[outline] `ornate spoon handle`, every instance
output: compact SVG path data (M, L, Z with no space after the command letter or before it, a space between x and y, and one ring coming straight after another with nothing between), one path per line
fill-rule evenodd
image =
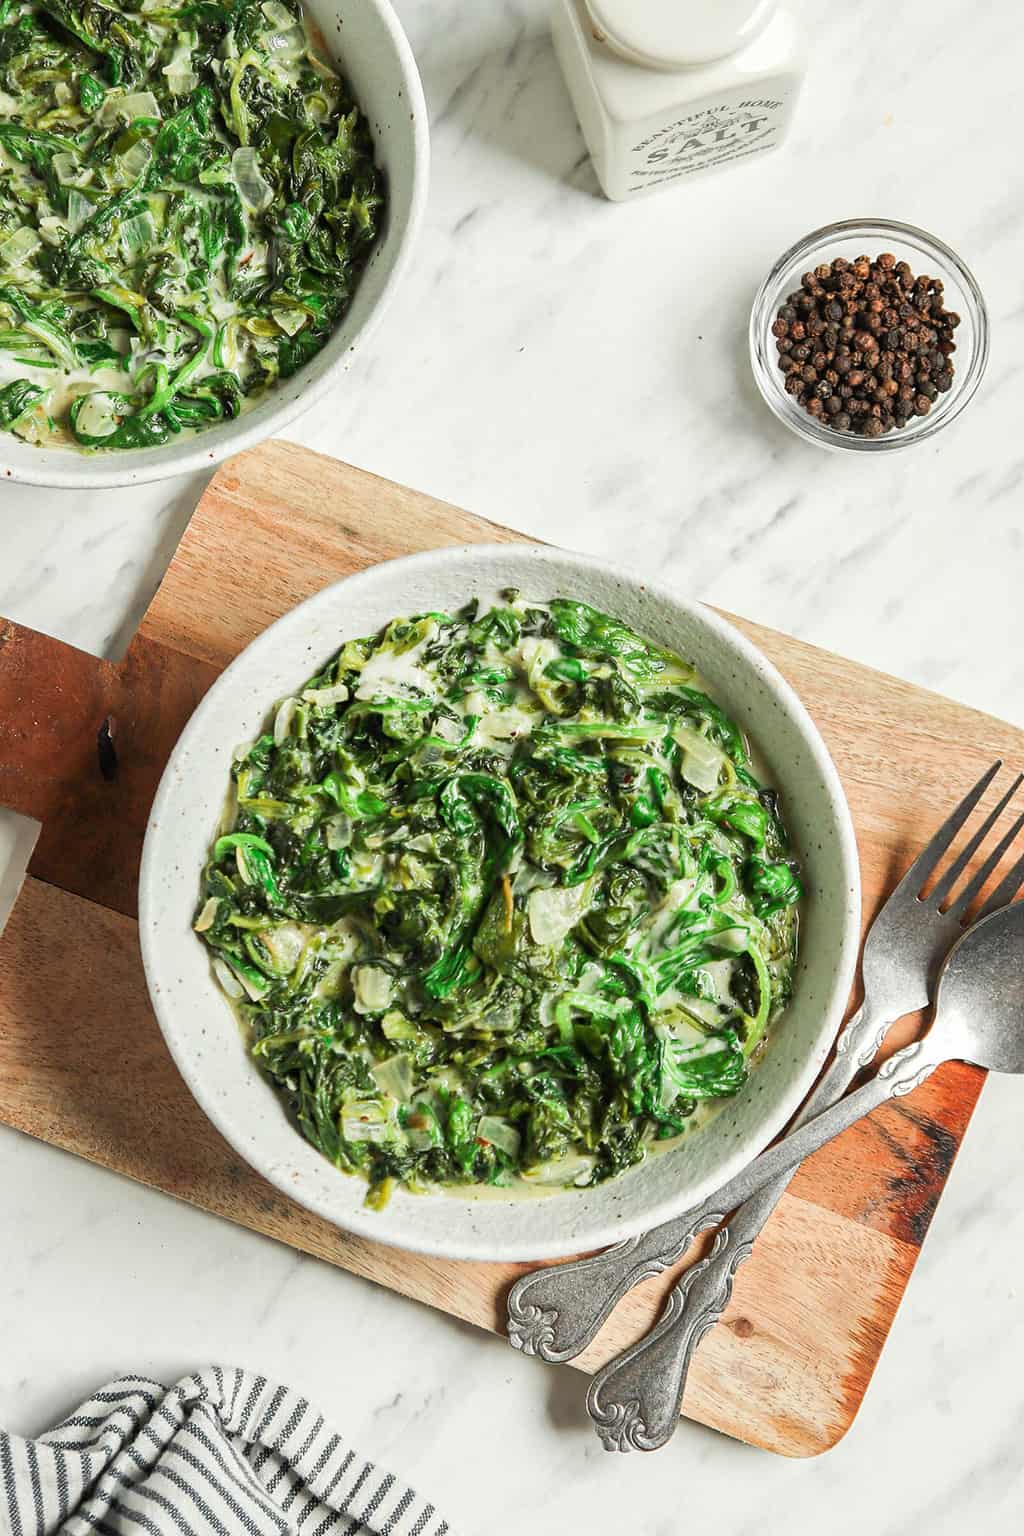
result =
M627 1240L591 1257L531 1272L514 1284L507 1301L507 1330L510 1343L525 1354L538 1356L551 1364L573 1359L592 1341L621 1298L639 1282L668 1268L686 1251L697 1234L720 1223L725 1213L718 1204L708 1203L682 1218Z
M684 1254L697 1234L720 1223L728 1210L715 1195L704 1206L589 1258L532 1272L513 1285L507 1305L509 1339L513 1347L551 1363L573 1359L592 1341L621 1298L640 1281L665 1271ZM806 1105L800 1121L823 1110L843 1094L859 1070L870 1063L896 1015L879 1016L865 1005L851 1018L837 1041L835 1058ZM737 1233L737 1249L756 1238L775 1201L758 1208L760 1220ZM748 1253L740 1251L734 1262L722 1255L730 1276ZM792 1169L779 1184L776 1200L796 1169Z
M799 1161L879 1105L918 1086L943 1059L941 1052L928 1049L928 1037L893 1055L865 1085L767 1151L721 1191L718 1198L726 1207L745 1202L737 1222L718 1234L710 1255L692 1268L672 1290L655 1329L595 1375L588 1392L587 1407L606 1449L655 1449L666 1443L677 1426L688 1367L698 1344L724 1311L737 1267L749 1254L755 1237Z

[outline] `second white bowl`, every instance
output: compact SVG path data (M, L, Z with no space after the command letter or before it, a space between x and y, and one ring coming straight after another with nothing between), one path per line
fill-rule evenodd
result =
M429 174L429 121L418 70L409 44L389 0L303 0L340 72L348 79L369 124L379 165L386 175L388 201L384 233L361 276L351 306L324 349L291 378L274 386L260 402L241 416L152 449L88 453L72 448L38 448L0 432L0 478L32 484L83 490L138 484L205 469L284 429L299 413L310 408L332 387L341 385L357 343L363 344L408 266L425 205Z

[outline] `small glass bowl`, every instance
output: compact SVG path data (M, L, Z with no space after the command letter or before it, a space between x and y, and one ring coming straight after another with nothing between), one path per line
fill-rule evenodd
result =
M857 219L833 223L814 232L787 250L774 265L758 291L751 314L749 338L753 372L762 395L776 416L802 438L829 449L871 453L895 451L930 438L957 417L976 392L986 366L989 348L989 323L985 303L973 275L953 251L934 236L913 226L883 219ZM800 288L803 273L840 256L851 261L862 254L873 260L886 251L908 262L914 274L940 278L944 284L944 306L962 317L954 335L956 346L952 387L938 397L928 415L912 417L905 426L871 439L850 431L840 432L814 419L784 388L785 376L778 367L779 354L770 328L789 293Z

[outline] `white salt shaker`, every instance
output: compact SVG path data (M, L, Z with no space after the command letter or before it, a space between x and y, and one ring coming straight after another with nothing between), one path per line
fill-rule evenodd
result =
M787 130L803 74L804 55L799 27L788 9L772 0L556 0L552 23L554 43L599 180L608 198L623 200L704 171L740 164L778 145Z

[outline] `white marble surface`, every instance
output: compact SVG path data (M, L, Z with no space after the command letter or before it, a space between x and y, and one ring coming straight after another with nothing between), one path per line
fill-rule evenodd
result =
M295 439L538 534L669 575L681 588L1024 723L1024 654L1017 639L1021 565L1022 404L1024 179L1016 106L1023 51L1016 8L1000 0L808 7L813 63L792 141L782 154L625 208L600 202L535 0L399 0L426 83L434 130L433 194L416 270L345 386L294 430ZM990 1083L859 1420L841 1447L821 1460L788 1464L685 1424L667 1452L648 1458L607 1458L584 1425L578 1376L520 1360L494 1339L4 1130L0 1135L0 1423L35 1430L119 1368L168 1378L213 1359L260 1368L305 1389L362 1448L426 1486L466 1533L622 1532L663 1536L712 1517L733 1536L768 1530L890 1533L1018 1530L1024 1499L1020 1436L1024 1413L1024 1331L1014 1279L1023 1253L1018 1088ZM876 461L822 455L787 435L756 398L745 358L746 311L760 275L782 247L820 222L866 213L888 214L935 229L973 265L991 308L994 353L983 391L961 422L932 445ZM148 490L88 497L4 486L0 506L0 612L108 655L123 647L183 528L202 482L171 482Z

